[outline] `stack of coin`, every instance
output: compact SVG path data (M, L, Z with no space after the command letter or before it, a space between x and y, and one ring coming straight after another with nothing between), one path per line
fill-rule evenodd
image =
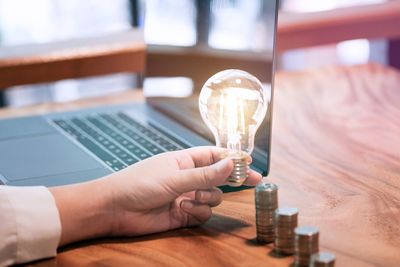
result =
M256 186L255 191L256 218L257 236L257 241L261 243L269 243L274 241L274 213L278 206L278 187L274 184L261 182Z
M336 255L330 252L321 252L312 255L312 262L311 266L314 267L334 267L336 257L334 256Z
M318 228L310 226L303 226L295 228L295 265L300 266L309 266L311 263L311 258L314 253L318 253L319 249L319 232Z
M275 214L275 251L281 254L290 255L294 253L294 249L295 235L294 231L297 226L298 218L298 214L299 212L297 208L291 207L284 207L276 209Z

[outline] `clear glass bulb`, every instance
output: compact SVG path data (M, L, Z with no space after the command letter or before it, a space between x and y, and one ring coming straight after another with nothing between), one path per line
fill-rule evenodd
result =
M199 99L199 107L202 118L213 134L218 147L223 147L228 149L228 156L233 159L235 167L233 172L228 180L228 184L232 186L241 186L247 177L248 167L247 156L253 151L256 131L264 119L268 106L268 102L264 93L262 84L256 77L244 71L233 69L220 71L207 80L201 91Z

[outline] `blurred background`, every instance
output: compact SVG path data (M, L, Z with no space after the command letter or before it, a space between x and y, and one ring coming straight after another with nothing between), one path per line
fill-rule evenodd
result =
M69 101L81 98L99 96L136 88L144 87L146 95L161 95L186 96L199 89L209 75L220 69L228 68L232 65L245 68L268 84L272 67L272 41L268 39L274 29L274 18L268 10L272 9L275 1L249 0L119 0L110 1L102 0L70 1L54 0L0 0L0 72L14 52L29 50L30 45L58 43L70 40L90 40L97 37L106 36L119 40L116 34L138 28L143 33L146 46L146 69L144 73L120 73L76 79L66 79L54 82L11 86L1 91L0 105L23 106L46 102L58 102ZM397 0L281 0L279 7L279 24L278 51L276 61L276 70L294 71L333 65L361 64L371 62L400 67L399 38L390 27L385 31L371 28L375 20L398 19L399 7ZM357 23L362 22L361 27L348 28L348 33L342 30L335 37L335 28L346 27L342 22L353 19ZM307 32L314 34L315 38L306 38Z

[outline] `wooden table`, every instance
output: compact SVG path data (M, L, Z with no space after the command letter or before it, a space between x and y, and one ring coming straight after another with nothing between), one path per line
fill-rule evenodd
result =
M331 68L301 73L279 73L276 78L271 174L265 179L279 185L280 206L297 206L300 210L300 225L316 225L321 231L320 239L321 249L335 252L338 258L336 266L400 266L400 72L376 65ZM61 249L57 258L32 264L36 266L280 266L290 266L293 257L279 258L270 253L272 246L259 246L254 241L255 235L253 190L224 194L224 203L214 209L214 215L210 221L201 227L173 231L136 238L105 239L80 243ZM23 115L112 103L119 103L141 98L138 93L127 92L112 97L61 104L48 104L30 108L1 110L0 116Z

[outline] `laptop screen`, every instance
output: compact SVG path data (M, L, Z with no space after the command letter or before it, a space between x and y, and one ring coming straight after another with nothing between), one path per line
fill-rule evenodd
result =
M254 75L263 83L265 96L268 102L267 114L257 132L255 142L255 149L253 153L253 167L265 175L268 174L269 166L273 79L273 66L278 0L241 0L227 1L223 0L203 1L188 0L182 1L173 1L155 0L146 2L146 13L144 27L146 41L148 45L147 70L144 88L149 103L181 123L214 143L214 138L201 119L197 104L199 92L206 80L214 74L224 69L241 69Z

